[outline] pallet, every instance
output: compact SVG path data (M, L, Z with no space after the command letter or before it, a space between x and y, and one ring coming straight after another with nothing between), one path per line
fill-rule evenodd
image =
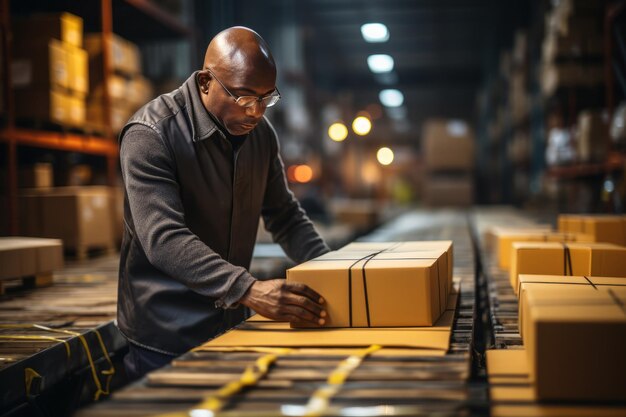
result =
M8 289L16 288L22 290L44 287L51 286L53 283L53 272L44 272L33 276L6 278L0 279L0 295L4 295Z

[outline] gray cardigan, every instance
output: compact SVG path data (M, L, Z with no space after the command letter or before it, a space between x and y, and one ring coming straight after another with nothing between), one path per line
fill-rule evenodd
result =
M256 279L248 271L255 242L259 219L263 216L266 227L291 259L302 262L329 251L287 186L276 133L268 121L264 118L236 151L200 101L195 72L181 87L148 103L133 116L120 134L120 159L126 194L124 219L125 227L121 251L119 276L118 327L132 343L166 354L178 355L226 330L245 318L245 309L237 303Z

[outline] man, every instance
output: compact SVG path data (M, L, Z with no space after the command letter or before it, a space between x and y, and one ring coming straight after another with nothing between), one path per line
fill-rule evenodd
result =
M125 189L125 228L121 251L118 308L118 326L129 341L130 350L124 362L130 378L134 379L169 362L177 356L246 319L245 306L273 319L324 324L323 298L305 285L287 283L282 279L258 281L248 272L260 216L273 237L293 260L302 262L329 251L287 186L275 131L263 115L267 107L274 105L281 98L276 86L276 67L268 46L258 34L244 27L232 27L216 35L207 48L203 69L194 73L181 87L148 103L133 116L120 134L120 157Z

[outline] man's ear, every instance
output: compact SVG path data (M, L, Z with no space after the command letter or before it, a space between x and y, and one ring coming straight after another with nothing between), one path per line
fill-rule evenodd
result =
M208 84L211 80L212 79L211 74L207 71L200 71L197 77L199 86L202 93L207 94L208 92Z

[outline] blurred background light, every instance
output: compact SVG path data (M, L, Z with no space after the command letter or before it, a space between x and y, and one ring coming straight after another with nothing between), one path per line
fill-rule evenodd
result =
M343 123L337 122L331 125L328 130L328 136L334 141L339 142L345 140L348 134L348 129Z
M368 56L367 61L368 66L371 71L376 74L383 73L391 72L394 67L394 62L393 58L389 55L385 54L375 54Z
M361 32L363 37L365 41L371 43L375 43L386 42L389 38L389 32L387 28L384 24L380 23L369 23L361 25Z
M377 155L377 159L380 164L384 165L388 165L392 163L394 158L394 154L392 150L387 147L383 147L378 150Z
M372 126L371 121L367 117L363 116L359 116L354 119L352 124L352 128L354 132L358 135L363 136L368 134L371 130Z
M380 91L379 96L380 101L384 106L389 107L400 107L404 102L404 95L399 90L395 89L387 89Z

